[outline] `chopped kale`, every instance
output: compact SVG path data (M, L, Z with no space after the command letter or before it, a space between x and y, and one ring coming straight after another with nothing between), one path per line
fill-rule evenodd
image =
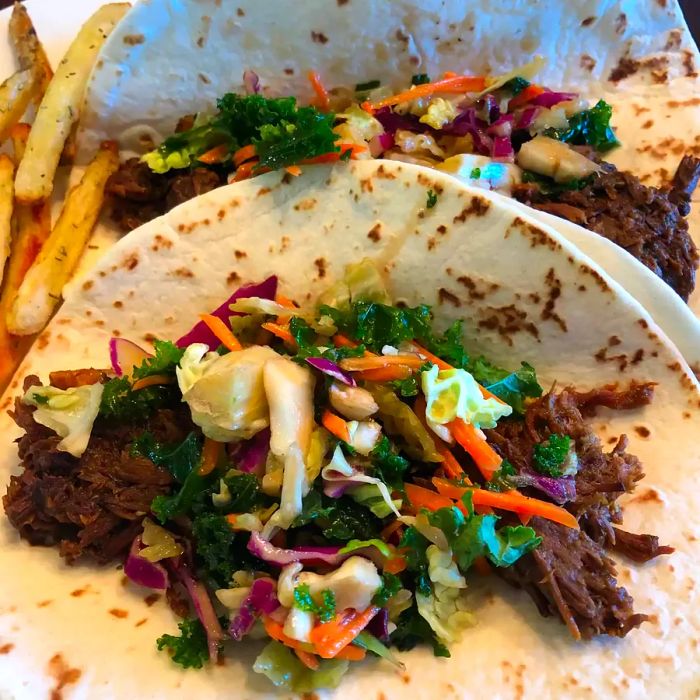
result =
M411 79L412 85L419 85L429 83L431 82L429 75L425 73L419 74L414 74Z
M126 377L118 377L110 380L105 384L99 411L100 416L112 422L119 423L136 423L146 421L157 409L176 404L181 398L177 389L171 385L160 385L148 387L132 392L130 380Z
M504 84L501 89L510 91L513 96L515 96L519 94L526 88L530 85L530 82L522 77L518 76L511 79Z
M390 384L397 394L405 398L409 398L417 395L419 391L419 376L415 375L412 375L404 379L392 381Z
M552 477L560 477L563 473L562 466L568 457L571 446L571 437L553 434L546 441L535 445L533 449L533 466L536 471L542 474Z
M437 203L438 199L438 195L432 190L428 190L427 195L426 207L431 210Z
M184 353L184 348L179 348L172 342L166 341L154 340L154 346L155 352L154 356L146 359L139 367L134 369L133 374L134 379L140 379L154 375L166 375L175 373L175 369L181 360Z
M337 363L339 360L349 357L362 357L365 351L365 347L361 345L356 348L346 347L342 347L338 348L316 345L316 333L303 318L297 317L292 317L289 324L291 332L297 344L297 352L293 359L299 362L312 357L321 357Z
M271 503L272 499L265 495L261 489L259 480L256 475L245 473L228 475L224 477L224 482L228 489L232 499L223 508L226 513L244 513L249 512L256 507L265 507Z
M425 596L430 596L432 592L431 584L428 571L428 561L426 550L430 543L415 527L411 526L405 530L400 542L400 547L405 550L405 554L407 565L407 570L414 578L417 592Z
M375 594L372 600L372 604L377 606L382 607L403 587L401 580L396 574L385 572L381 574L382 584L380 588Z
M519 370L511 372L491 364L482 357L478 357L469 368L475 379L492 393L513 407L515 413L522 415L525 410L525 399L539 397L542 393L542 387L538 383L536 373L533 367L527 363L523 362Z
M566 182L557 182L551 178L525 169L522 174L522 181L526 183L535 183L543 195L554 195L565 191L580 190L590 184L595 176L593 175L583 178L570 180Z
M194 518L192 527L198 566L203 576L216 588L226 588L230 586L233 573L238 570L261 570L266 565L249 553L246 546L249 536L245 533L238 533L233 530L224 516L213 513L204 513Z
M195 618L182 620L179 624L180 635L165 634L158 638L156 643L158 650L167 649L173 661L184 668L201 668L209 660L209 656L206 633L200 621Z
M312 107L298 107L294 97L268 98L256 94L244 96L228 93L217 101L218 114L206 123L170 136L154 151L143 157L154 172L165 172L174 168L186 168L196 164L200 156L215 146L225 145L230 153L245 145L254 144L259 161L256 167L275 169L294 164L306 159L340 150L335 144L337 136L332 129L335 116L330 113L323 113Z
M470 174L470 178L473 179L477 179L481 178L481 168L477 167L476 167L471 170Z
M293 523L293 527L298 527L312 523L319 527L326 538L346 544L348 540L355 539L367 540L377 537L381 530L381 521L377 518L366 508L358 504L349 497L343 497L336 499L331 498L312 490L303 500L303 510Z
M403 486L404 476L409 466L408 460L395 452L390 441L386 436L382 436L379 442L369 454L376 476L394 490L402 490Z
M493 475L490 481L486 483L485 488L492 491L505 491L515 488L509 478L510 477L515 475L516 471L512 465L508 460L503 460L503 461L500 467Z
M391 635L390 642L401 651L409 651L419 644L427 642L432 645L435 656L449 658L450 654L446 646L439 641L429 624L419 613L415 604L410 608L403 611L396 622L397 628Z
M549 129L545 131L545 135L575 145L590 145L599 152L604 153L620 145L614 131L610 125L612 114L612 107L601 98L594 107L580 112L571 117L567 128L561 129Z

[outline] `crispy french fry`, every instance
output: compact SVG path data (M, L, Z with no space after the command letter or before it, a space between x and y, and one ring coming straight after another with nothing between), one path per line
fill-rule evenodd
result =
M128 3L112 3L100 7L83 26L59 65L38 110L29 139L25 156L19 166L15 184L15 196L20 203L34 203L49 198L53 189L55 172L66 140L73 125L78 119L86 84L100 48L116 24L130 7Z
M63 287L73 273L98 218L104 199L104 190L108 178L120 166L116 143L108 142L103 144L94 159L87 167L79 184L72 188L66 197L61 213L53 229L34 262L25 275L7 318L8 329L14 335L27 335L39 332L49 320L60 299Z
M0 85L0 142L4 141L9 135L10 130L21 119L30 103L38 91L38 84L31 69L18 71Z
M44 48L39 39L30 17L25 7L22 3L15 1L9 24L9 32L21 70L32 70L38 83L38 88L33 102L38 106L53 76L53 72Z
M5 263L9 255L12 236L12 215L14 199L14 188L13 184L14 176L14 163L10 157L5 154L0 154L0 282L2 279Z

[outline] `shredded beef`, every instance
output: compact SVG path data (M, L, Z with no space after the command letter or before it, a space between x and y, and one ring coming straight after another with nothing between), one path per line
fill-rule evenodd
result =
M625 589L617 585L614 562L605 554L604 550L583 531L578 531L541 518L533 518L530 524L543 541L538 548L520 560L512 567L499 570L507 581L526 590L534 599L541 614L545 616L559 614L574 638L588 639L601 634L622 637L647 619L646 615L634 613L632 598Z
M516 188L514 196L524 203L582 225L621 246L657 274L686 301L695 287L695 276L699 258L697 250L689 234L686 217L689 212L690 197L700 177L700 160L687 155L681 162L670 187L659 188L644 186L638 178L630 173L619 171L606 162L603 172L584 188L545 194L531 184Z
M122 230L129 231L163 214L181 203L225 184L226 180L224 175L206 168L195 168L191 170L176 170L163 174L156 174L144 163L137 158L133 158L121 164L120 169L109 178L106 189L112 198L112 218Z
M173 480L168 472L144 458L130 455L130 442L147 429L162 442L181 442L192 427L187 413L163 409L155 413L146 425L126 426L112 426L97 418L87 448L79 459L57 448L60 438L51 430L35 422L33 416L34 408L23 404L18 398L11 416L26 433L17 441L22 470L21 474L12 476L3 503L8 518L23 538L35 545L58 545L60 553L70 564L81 557L104 563L125 554L155 496L169 492ZM39 381L31 376L25 383L25 389Z
M528 406L524 420L502 421L495 429L486 431L488 440L514 467L517 473L533 474L533 446L547 440L551 434L568 435L574 442L578 463L575 484L566 507L579 519L580 530L576 531L539 518L533 518L530 524L543 539L541 546L509 569L498 570L505 579L529 592L543 615L558 614L576 638L587 638L599 634L622 636L645 620L646 616L633 613L633 600L625 590L617 585L613 563L606 554L606 549L614 548L637 561L643 561L674 550L658 544L658 538L651 535L633 535L613 526L622 520L617 500L622 494L632 491L643 476L641 462L627 451L627 437L621 436L612 451L605 453L600 441L585 420L584 415L592 415L599 406L620 409L632 409L648 404L653 396L653 384L633 384L622 391L609 386L583 393L567 388L558 393L550 392Z

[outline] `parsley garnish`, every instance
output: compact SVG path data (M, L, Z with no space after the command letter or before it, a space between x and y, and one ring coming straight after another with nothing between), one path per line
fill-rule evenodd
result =
M41 394L34 393L32 396L32 400L33 400L35 404L44 405L48 403L49 399L49 397Z
M471 170L470 174L470 178L473 179L479 179L481 176L481 169L478 167L476 167Z
M184 348L179 348L173 343L168 341L154 340L154 347L155 352L153 357L147 358L139 367L134 369L133 374L133 379L141 379L153 375L171 374L175 372L175 369L181 360L184 353Z
M536 471L542 474L552 477L561 477L563 472L562 467L569 453L571 445L571 437L553 434L546 441L535 445L533 449L533 465Z
M437 204L438 196L433 190L428 190L427 194L427 198L426 207L429 209L433 208Z

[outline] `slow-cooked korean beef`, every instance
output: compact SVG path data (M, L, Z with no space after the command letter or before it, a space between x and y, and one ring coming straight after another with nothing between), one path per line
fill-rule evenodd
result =
M634 612L632 596L617 583L614 563L607 554L607 549L614 549L639 562L673 551L670 547L660 546L655 536L630 534L614 526L622 521L617 499L624 493L632 491L643 475L639 459L626 452L627 440L623 435L610 452L604 452L601 442L586 422L584 416L593 414L598 405L620 410L631 409L650 403L654 386L647 384L633 384L622 392L610 386L583 394L570 389L548 394L528 405L524 421L503 421L495 429L487 431L488 439L513 466L519 475L533 472L533 448L553 435L569 435L575 447L579 467L568 495L566 507L579 518L579 532L536 516L529 523L542 539L541 546L509 568L498 571L507 581L528 591L543 615L558 614L575 637L587 639L599 634L622 636L646 620L648 616ZM541 497L534 489L531 495Z
M126 553L133 538L141 531L142 521L155 497L169 492L172 482L170 474L143 457L130 455L130 443L147 429L160 441L170 443L181 442L192 427L187 413L162 409L156 412L145 425L112 426L99 417L95 422L88 447L79 459L56 448L60 438L51 430L35 422L32 415L35 409L17 399L12 417L25 432L17 442L22 472L12 476L3 503L8 518L23 538L35 545L58 545L61 554L70 563L83 556L101 563L106 563ZM40 383L35 376L25 379L25 389ZM65 387L66 377L60 377Z
M690 210L690 198L700 178L700 160L687 155L682 160L670 185L660 188L646 186L633 174L619 170L607 163L603 164L604 171L581 189L546 193L531 184L517 187L513 196L530 206L570 220L599 234L625 249L660 277L686 301L695 286L695 279L699 258L697 249L689 233L686 217Z

